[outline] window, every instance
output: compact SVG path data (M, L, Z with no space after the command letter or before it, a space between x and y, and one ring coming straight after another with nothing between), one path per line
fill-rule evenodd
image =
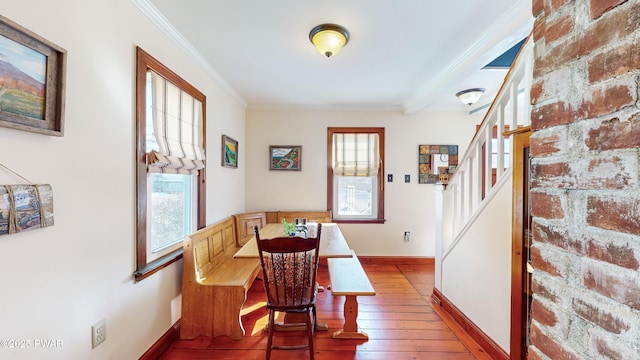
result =
M327 206L332 212L334 221L339 222L364 223L384 223L384 128L328 128L327 165Z
M137 200L136 246L137 252L135 278L138 282L182 257L182 242L184 237L205 225L205 130L205 109L206 99L204 95L141 49L137 47L136 110L137 162L136 166Z

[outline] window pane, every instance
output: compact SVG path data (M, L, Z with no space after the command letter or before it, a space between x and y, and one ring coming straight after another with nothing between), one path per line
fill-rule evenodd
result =
M336 176L337 200L336 198L337 211L334 210L334 217L363 218L371 218L376 216L376 199L377 195L376 188L376 177Z
M150 218L151 252L155 253L174 244L179 243L183 240L184 236L189 234L195 230L193 218L193 206L195 202L192 195L196 193L193 188L194 184L193 176L177 174L163 174L155 173L150 175L150 180L149 189L151 189L149 210Z

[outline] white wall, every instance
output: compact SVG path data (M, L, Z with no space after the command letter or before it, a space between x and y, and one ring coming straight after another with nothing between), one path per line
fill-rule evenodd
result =
M508 353L510 348L511 255L512 187L511 175L507 178L502 187L492 189L489 196L494 196L463 235L460 240L444 259L442 265L442 294L447 298L484 332Z
M482 118L481 114L470 115L458 112L424 112L409 116L394 112L249 110L247 112L247 139L244 145L247 165L246 211L275 210L326 210L327 127L385 127L385 173L395 175L392 183L385 182L385 223L377 225L351 224L342 224L341 228L349 244L361 256L434 256L435 237L434 228L435 185L418 184L418 145L423 144L457 144L462 154L465 150ZM302 145L302 168L301 172L269 171L269 145ZM403 240L404 231L411 231L411 241L406 244ZM404 174L411 174L411 183L404 183Z
M135 260L134 115L134 80L135 46L140 46L207 95L207 152L208 158L207 221L212 222L244 209L245 176L242 169L235 170L220 167L220 136L224 133L244 143L244 110L159 30L128 0L93 1L79 0L22 0L2 2L1 14L66 49L67 57L65 136L58 138L0 127L0 162L33 181L53 185L55 222L54 227L0 236L0 339L34 340L38 339L61 340L63 349L9 349L0 347L0 359L135 359L148 349L176 320L177 314L171 311L181 290L181 261L138 283L132 281ZM107 324L107 341L95 349L91 349L91 325L104 318ZM0 184L14 184L20 181L0 169ZM239 161L243 165L245 154L241 151Z

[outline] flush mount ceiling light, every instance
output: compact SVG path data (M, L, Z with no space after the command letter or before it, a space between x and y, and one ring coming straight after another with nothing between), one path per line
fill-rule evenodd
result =
M349 40L349 32L342 26L334 24L322 24L315 27L310 31L309 36L310 41L311 41L320 53L328 58L337 54Z
M478 101L482 95L486 90L487 89L482 88L471 88L473 89L469 89L458 92L456 95L464 104L471 105Z

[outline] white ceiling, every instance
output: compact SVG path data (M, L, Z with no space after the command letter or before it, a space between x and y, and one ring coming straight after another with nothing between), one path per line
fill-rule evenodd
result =
M295 0L131 0L140 8L188 53L223 84L229 92L250 109L285 108L397 110L409 113L433 109L449 109L470 110L454 96L457 91L473 87L487 87L486 103L499 88L507 70L480 70L485 65L528 35L533 23L530 0L327 0L321 1ZM308 32L320 23L337 23L347 28L352 36L345 48L336 57L326 58L317 52L308 39Z

